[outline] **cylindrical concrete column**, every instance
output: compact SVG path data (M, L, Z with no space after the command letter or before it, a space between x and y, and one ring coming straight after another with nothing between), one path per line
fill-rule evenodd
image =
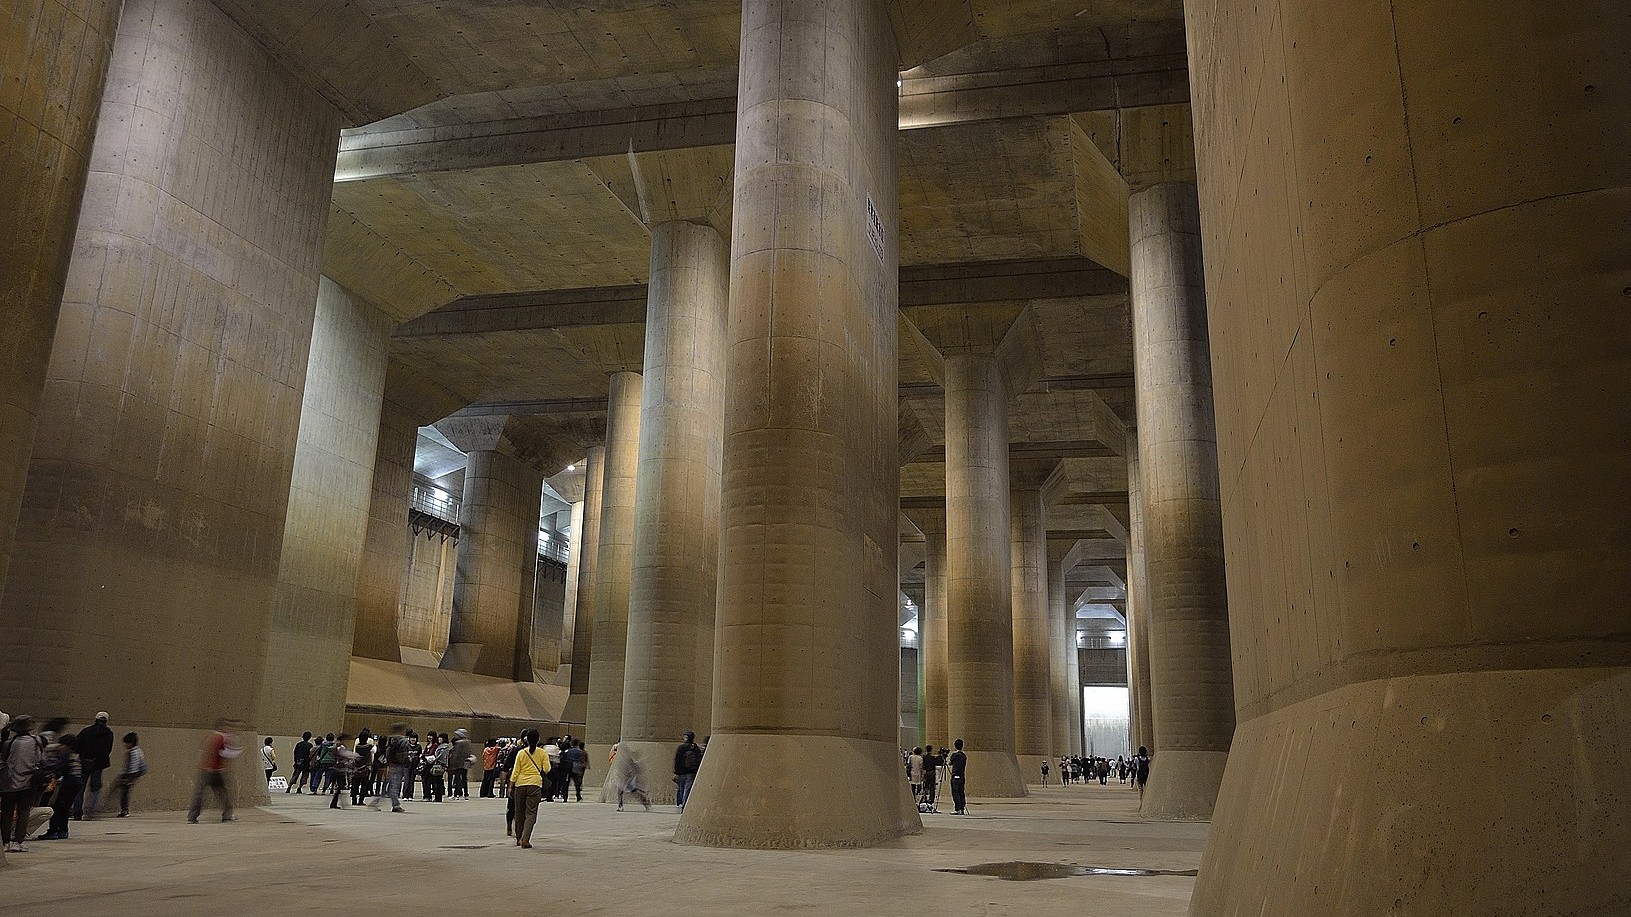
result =
M1191 906L1193 915L1621 914L1631 897L1625 779L1631 735L1631 423L1631 68L1626 59L1631 10L1622 0L1355 3L1225 1L1187 4L1205 237L1240 723ZM1145 445L1146 527L1154 539L1151 456Z
M1136 192L1130 199L1132 270L1131 284L1144 550L1149 581L1149 662L1152 678L1151 702L1160 760L1153 765L1143 805L1144 814L1161 818L1205 819L1211 816L1235 726L1211 375L1195 185L1172 183Z
M1050 757L1057 759L1059 755L1073 754L1071 721L1072 713L1070 675L1070 658L1077 652L1074 640L1074 614L1066 595L1064 561L1049 554L1047 571L1049 644L1048 651L1050 664L1049 691L1050 715Z
M1029 476L1017 472L1010 496L1010 584L1014 672L1015 751L1026 782L1041 782L1040 765L1052 755L1052 681L1050 660L1052 648L1048 593L1046 527L1041 493Z
M153 769L143 781L144 804L163 809L190 798L201 734L223 715L253 726L271 625L340 123L339 114L208 0L130 0L114 40L118 77L106 80L74 244L64 244L91 116L111 5L99 2L6 4L7 75L0 104L26 103L0 119L0 181L25 187L22 207L3 206L6 233L21 232L22 247L0 255L6 326L0 335L5 427L0 434L0 525L9 533L18 455L28 454L24 427L39 379L40 343L53 342L0 612L0 658L29 661L0 667L0 692L12 710L61 713L83 722L100 708L138 729ZM46 329L64 254L73 251L54 338ZM265 793L264 776L244 760L237 785L246 796ZM15 80L23 71L39 77L25 86Z
M952 741L948 712L949 680L949 640L945 603L946 536L942 526L935 530L924 529L926 548L925 571L925 599L920 611L920 647L923 663L924 742L940 747L950 745Z
M903 777L898 754L898 249L896 52L886 6L881 0L834 0L822 4L744 3L738 106L718 616L713 738L676 838L682 842L759 847L855 846L878 843L921 828Z
M398 631L398 617L402 599L404 564L412 534L407 526L418 426L408 406L391 401L388 388L383 402L375 453L370 509L356 591L356 614L351 653L358 656L400 662L402 641Z
M628 629L628 617L641 430L642 382L641 373L622 371L611 374L609 382L607 433L595 585L595 616L585 735L592 761L605 762L612 745L620 741Z
M671 773L674 746L687 729L702 737L711 733L712 662L716 597L725 374L724 342L729 290L729 247L712 226L670 221L653 229L645 349L637 489L620 754L638 757L647 771L654 801L673 802L676 784L662 776Z
M570 666L572 661L579 595L579 582L583 548L583 532L586 504L584 500L574 501L570 511L570 526L568 536L568 561L566 575L566 586L560 650L558 661L559 665Z
M1080 663L1080 649L1078 643L1078 620L1074 605L1067 593L1065 607L1068 650L1066 657L1067 681L1069 688L1070 718L1070 742L1072 754L1086 754L1085 731Z
M1150 605L1149 584L1144 541L1144 519L1138 437L1135 430L1129 430L1126 442L1130 518L1127 548L1127 654L1130 703L1130 728L1132 751L1143 745L1152 753L1156 750L1151 689L1152 678L1149 660L1150 629L1147 625Z
M461 507L456 576L448 646L441 659L441 668L525 681L534 679L530 664L530 630L537 551L539 507L543 477L537 469L497 449L468 452ZM517 640L525 620L528 641ZM523 654L529 662L523 669L518 660Z
M977 797L1024 797L1025 785L1014 751L1015 734L1013 636L1010 587L1011 571L1007 393L993 352L948 353L945 361L947 527L948 713L951 740L963 739L968 760L967 793Z
M575 604L569 697L562 716L563 722L571 724L586 723L596 612L596 597L606 448L602 446L589 447L585 461L584 510Z
M900 692L899 699L900 720L899 743L900 747L909 749L923 744L921 724L921 698L919 678L920 666L920 647L903 644L900 649Z
M122 0L98 0L69 4L47 0L27 0L7 6L9 91L0 93L0 173L7 188L0 236L0 315L5 316L5 341L0 346L0 589L5 582L14 530L23 495L39 405L63 296L113 42ZM70 309L69 321L88 323L84 305ZM104 195L110 186L105 180L98 183Z

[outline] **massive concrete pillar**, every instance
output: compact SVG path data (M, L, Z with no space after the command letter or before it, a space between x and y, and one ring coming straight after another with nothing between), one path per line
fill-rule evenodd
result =
M654 777L671 773L673 748L686 729L706 737L711 731L714 622L716 603L720 487L723 438L725 335L730 277L728 244L712 226L673 220L653 229L639 439L638 484L635 498L633 559L628 602L627 664L624 679L620 754L634 754ZM650 780L655 800L673 801L675 784L665 778Z
M1010 586L1011 574L1007 394L994 351L966 350L945 355L947 522L948 720L951 740L964 739L968 762L967 793L979 797L1025 796L1024 782L1014 751L1015 734L1013 633Z
M1626 596L1631 593L1631 371L1631 70L1626 57L1631 10L1620 0L1373 3L1188 3L1219 428L1240 723L1192 903L1192 914L1617 914L1627 909L1631 821L1623 817L1631 717L1631 660ZM1513 763L1546 762L1531 778Z
M1077 650L1074 637L1074 609L1066 594L1067 556L1074 543L1070 541L1055 541L1048 544L1046 575L1048 610L1049 701L1050 713L1050 756L1056 759L1060 755L1075 754L1071 724L1073 712L1070 662ZM1078 680L1075 691L1078 697L1080 693Z
M324 277L319 288L291 481L257 726L268 735L296 735L308 728L335 729L343 722L359 576L369 519L391 320L383 310Z
M586 505L585 500L576 500L571 505L568 541L568 558L562 628L558 665L571 666L576 629L580 572L583 550L583 533Z
M516 455L517 449L506 437L509 416L451 418L436 425L467 456L460 510L456 576L448 644L440 663L441 668L522 681L533 681L530 638L536 574L539 514L543 477L541 470Z
M585 738L593 761L606 761L611 745L620 741L628 628L628 617L641 430L642 374L622 370L610 376L606 446L596 570L592 659L586 713Z
M6 214L0 236L0 312L7 326L0 344L0 588L5 582L15 524L22 501L39 405L70 262L103 90L121 7L121 0L104 0L67 4L54 0L25 0L7 5L3 22L7 34L6 75L0 89L0 213Z
M886 5L878 0L837 0L819 5L781 1L743 5L730 310L713 739L676 837L682 842L755 847L857 846L879 843L920 828L898 758L898 503L896 57Z
M1218 484L1218 471L1198 217L1194 184L1170 183L1139 191L1130 198L1132 261L1131 284L1144 550L1148 582L1149 663L1152 679L1150 698L1160 756L1152 770L1142 809L1147 816L1202 820L1211 816L1234 728L1234 703Z
M952 743L948 718L949 640L946 616L945 586L946 554L945 512L943 508L931 511L913 511L912 518L926 538L924 599L919 610L919 638L923 677L923 742L940 746Z
M588 448L585 463L584 504L580 559L578 566L572 647L569 697L562 716L563 722L577 724L586 722L596 611L596 592L606 450L602 445Z
M224 715L254 727L282 544L340 121L338 114L207 0L131 0L117 32L114 73L104 94L62 311L53 343L10 570L0 608L0 654L30 663L0 668L0 694L15 708L85 718L103 708L119 723L138 725L153 768L142 789L150 806L173 807L189 798L200 732ZM84 139L84 104L34 110L62 121L62 138ZM61 82L42 76L21 98L49 98ZM265 792L252 763L245 761L240 789ZM41 163L73 154L52 140ZM44 265L55 247L37 249ZM104 5L68 4L81 12ZM37 327L20 338L38 342Z
M550 683L561 655L561 633L564 616L567 573L565 566L539 559L534 580L534 595L530 637L533 678L541 683Z
M410 407L391 401L389 380L382 404L374 457L369 519L363 541L361 562L357 583L352 655L401 662L398 614L403 592L404 559L409 549L408 515L418 428Z
M1152 754L1156 749L1151 685L1149 609L1151 604L1144 538L1144 520L1139 445L1136 430L1129 430L1126 442L1130 517L1127 546L1127 653L1130 708L1130 733L1132 750L1144 745Z
M1017 465L1012 469L1010 496L1010 601L1012 620L1014 722L1015 730L1014 749L1025 781L1040 782L1040 765L1053 754L1052 719L1051 633L1049 614L1047 546L1043 500L1040 488L1044 474Z

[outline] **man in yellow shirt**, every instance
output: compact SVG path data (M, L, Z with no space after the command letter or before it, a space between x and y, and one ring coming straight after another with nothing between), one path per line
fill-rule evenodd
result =
M547 775L552 768L547 753L538 747L540 735L536 729L529 729L523 735L524 745L516 754L511 778L512 794L514 798L516 827L515 834L517 846L527 849L531 848L530 838L536 822L538 808L542 798Z

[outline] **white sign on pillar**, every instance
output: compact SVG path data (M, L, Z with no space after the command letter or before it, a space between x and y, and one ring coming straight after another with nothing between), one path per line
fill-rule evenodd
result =
M868 239L880 264L887 267L886 246L885 241L884 228L871 195L866 196L866 227Z

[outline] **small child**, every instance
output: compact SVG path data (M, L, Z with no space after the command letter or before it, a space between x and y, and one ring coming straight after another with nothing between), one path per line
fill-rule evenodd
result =
M120 806L119 818L130 817L130 793L134 785L148 771L144 751L140 748L137 732L128 732L122 740L126 750L125 762L116 782Z

